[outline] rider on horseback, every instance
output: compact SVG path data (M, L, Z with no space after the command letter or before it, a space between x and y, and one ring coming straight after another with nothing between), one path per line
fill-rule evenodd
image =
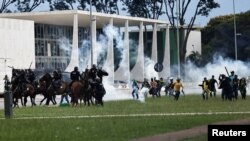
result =
M21 92L21 95L24 96L26 91L26 84L29 83L29 82L26 77L25 71L23 70L21 70L19 75L18 78L18 85Z
M52 85L56 92L60 87L61 85L61 78L62 78L60 74L59 75L58 71L54 71L53 74Z
M28 69L27 76L27 78L32 86L34 86L35 76L34 72L30 69Z
M90 78L92 78L94 80L95 79L97 75L97 71L98 71L96 66L97 65L93 64L91 69L89 71Z
M74 67L74 71L71 72L70 77L72 81L71 82L69 85L69 88L71 88L71 85L76 81L80 81L78 80L82 79L80 72L78 71L78 67Z

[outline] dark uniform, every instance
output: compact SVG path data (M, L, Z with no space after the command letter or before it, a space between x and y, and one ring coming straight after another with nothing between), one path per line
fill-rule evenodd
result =
M32 84L34 87L35 75L34 73L30 68L27 73L27 79L29 80L30 84Z
M231 101L232 100L233 92L232 87L230 83L230 78L225 76L226 75L222 74L219 79L220 81L220 87L218 88L222 89L222 98L223 100L227 100L227 99Z
M71 82L69 85L70 88L71 86L75 81L79 81L81 77L79 70L78 72L78 67L76 67L75 66L74 71L71 72L70 77L72 81Z
M215 84L217 83L218 86L218 83L216 79L215 80L214 75L212 75L212 77L209 82L211 93L210 92L211 96L210 94L211 97L213 92L215 98L216 95L216 89Z
M235 76L232 81L233 81L233 88L232 86L233 90L233 96L237 101L238 96L239 84L239 80L237 75L235 75Z
M52 84L55 90L59 89L61 85L61 78L58 72L56 71L53 72L53 77Z
M27 78L26 80L26 75L24 70L21 70L19 75L18 78L18 83L19 81L18 85L21 91L21 95L23 95L24 97L25 93L26 85L28 82Z
M97 70L98 72L96 65L94 63L92 67L89 71L90 78L95 79L97 75Z

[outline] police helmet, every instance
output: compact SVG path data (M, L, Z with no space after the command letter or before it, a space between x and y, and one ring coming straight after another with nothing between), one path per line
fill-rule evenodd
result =
M78 71L78 67L76 67L78 66L74 67L74 71Z
M96 64L94 64L93 63L92 68L96 68Z

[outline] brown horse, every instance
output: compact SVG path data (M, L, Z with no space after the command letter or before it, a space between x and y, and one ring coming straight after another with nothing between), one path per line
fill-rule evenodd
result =
M59 89L55 90L55 89L52 83L53 79L51 75L48 73L44 74L39 80L39 88L42 92L43 96L44 94L44 100L43 98L40 102L40 106L45 99L46 101L46 105L49 105L50 101L55 105L56 103L57 105L56 99L55 101L56 95L61 95L67 93L68 85L68 83L64 81L61 81Z
M54 87L52 83L51 84L47 90L46 92L47 94L47 98L46 105L49 105L49 103L51 100L53 104L56 104L56 99L55 101L56 95L61 95L67 93L68 87L68 83L63 81L61 81L60 87L56 90Z
M42 102L48 98L47 91L47 90L51 84L52 82L52 77L49 73L45 73L38 81L38 83L39 83L37 87L41 94L43 94L44 98L40 101L40 106L42 103ZM54 102L53 104L55 104Z
M31 103L32 106L36 106L35 99L36 96L35 89L31 84L26 84L26 90L23 92L25 93L24 98L24 106L26 106L27 101L27 97L30 97Z
M31 106L35 106L36 105L35 100L35 96L36 96L35 92L35 88L30 84L25 84L25 88L22 92L21 87L20 85L14 85L16 84L12 85L13 101L14 107L19 107L18 104L18 99L22 100L21 101L22 106L26 106L27 102L27 97L30 97L31 102ZM24 96L24 100L23 102L23 98Z
M83 86L82 82L78 81L76 81L72 83L71 88L71 100L72 106L77 106L78 104L78 99L83 98L84 84Z
M78 100L80 100L80 105L82 100L83 100L85 105L88 103L88 105L89 107L91 102L93 106L93 104L91 92L91 87L88 80L88 72L87 68L83 74L82 72L82 79L80 81L76 81L72 83L71 88L71 101L73 106L77 106L78 104Z
M36 96L34 88L31 84L27 83L23 84L25 83L21 83L18 81L20 81L18 76L17 75L13 75L15 76L12 76L11 85L12 83L12 88L11 88L13 95L13 106L15 107L19 107L18 105L18 101L20 98L22 106L26 106L27 101L27 97L30 96L31 101L31 105L33 106L37 105L35 103L35 96ZM24 100L23 102L23 98L24 96Z

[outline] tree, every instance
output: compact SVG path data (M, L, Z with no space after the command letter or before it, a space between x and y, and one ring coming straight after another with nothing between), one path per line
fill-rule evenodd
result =
M78 0L79 5L78 6L77 8L80 10L87 10L87 5L89 0Z
M197 16L208 16L210 11L213 9L220 7L220 5L213 0L197 0L196 5L193 12L194 12L192 17L188 23L186 23L187 21L187 17L186 19L188 9L190 6L191 0L168 0L164 0L166 14L169 20L171 26L176 27L177 27L177 23L176 19L177 19L180 26L179 30L181 35L180 45L180 50L179 54L180 58L180 63L183 64L185 63L186 47L188 38L190 33L193 28L194 24L195 21ZM178 5L177 6L177 1L178 1ZM177 12L177 17L176 15ZM185 29L185 33L184 31Z
M8 9L8 5L9 6L17 1L18 0L2 0L2 2L0 2L0 13L9 12L11 11Z
M73 10L74 8L74 3L76 3L76 0L48 0L50 6L50 10L52 11L57 10Z
M165 13L162 10L163 4L163 0L130 0L121 0L121 1L125 7L123 8L124 12L125 10L132 16L137 17L141 17L154 19L158 19L158 17Z
M30 12L32 11L42 4L45 3L45 0L17 0L17 9L21 12Z
M95 7L97 12L99 12L111 14L115 14L115 13L119 15L118 0L93 0L88 0L88 4L90 4L90 1L91 1L92 5Z
M201 54L197 51L192 51L190 55L188 56L187 57L187 61L189 61L196 65L198 67L200 67L202 62L202 58Z

